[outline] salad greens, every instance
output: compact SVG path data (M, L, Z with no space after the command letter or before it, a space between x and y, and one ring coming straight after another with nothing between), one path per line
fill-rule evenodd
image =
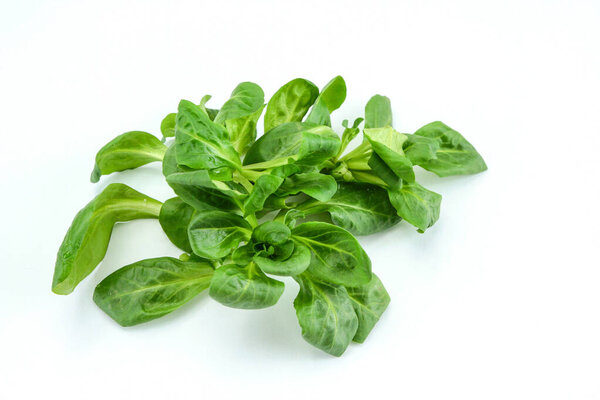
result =
M416 182L415 165L442 177L478 173L488 169L481 156L461 134L441 122L429 123L412 134L400 133L392 125L392 110L389 98L377 94L366 103L365 114L351 124L345 119L341 138L332 127L331 115L346 99L346 83L339 75L320 89L308 80L297 78L280 87L266 104L263 90L253 82L241 82L219 109L208 108L209 95L204 96L198 104L182 99L176 113L167 114L160 126L162 140L146 132L131 131L114 138L97 153L91 179L95 183L103 176L160 160L164 177L176 195L162 203L118 182L109 185L77 214L59 249L51 288L56 294L68 294L103 261L115 223L144 218L157 218L168 239L184 253L178 258L164 257L142 260L115 271L99 283L93 295L94 302L120 325L129 326L153 320L174 311L203 291L224 306L243 309L261 309L277 304L287 283L297 282L299 289L294 305L304 340L335 357L343 354L351 342L363 343L391 301L382 281L373 273L370 259L354 235L368 235L385 230L404 220L423 233L439 219L441 196ZM264 110L264 134L257 139L257 125ZM348 152L347 148L362 131L363 141Z

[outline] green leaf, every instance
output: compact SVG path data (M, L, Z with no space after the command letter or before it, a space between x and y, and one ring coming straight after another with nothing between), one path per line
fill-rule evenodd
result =
M251 226L241 217L235 214L228 212L212 210L208 211L198 211L193 218L188 227L188 234L191 246L196 255L209 259L220 259L230 254L233 250L239 246L240 242L249 240L252 232Z
M358 329L353 339L354 342L363 343L383 313L386 309L390 302L390 297L379 278L373 273L371 281L363 286L346 288L359 321Z
M278 196L287 196L297 194L301 192L321 201L328 201L335 193L337 189L337 184L335 180L332 176L318 173L305 173L301 174L295 174L285 179L275 194Z
M379 95L375 95L367 102L365 109L365 128L369 129L373 128L392 127L392 115L391 104L389 98Z
M174 173L167 176L167 183L173 188L174 192L186 202L198 210L216 209L227 210L239 210L246 195L243 191L243 187L233 182L220 182L211 179L208 171L204 170Z
M198 106L183 99L179 104L177 116L176 133L176 151L177 163L194 169L213 169L224 168L239 169L241 164L239 156L229 139L229 135L225 127L211 121L206 113Z
M90 179L94 183L99 181L101 175L106 175L116 172L135 168L156 161L162 160L167 148L159 139L149 133L138 131L131 131L118 136L102 147L96 156L94 168L92 173Z
M175 197L165 201L160 209L159 220L160 224L163 230L171 242L182 250L188 253L192 253L192 249L188 237L188 226L194 214L194 208L186 203L180 197Z
M280 88L272 97L269 101L267 107L264 120L264 131L267 132L278 126L288 122L300 122L306 114L308 110L314 103L319 93L318 89L312 82L299 78L291 81Z
M230 99L226 102L223 105L215 118L215 123L224 123L227 121L250 115L260 109L264 104L264 92L257 84L250 82L243 82L236 86L236 87L231 94Z
M396 209L399 216L418 228L422 231L424 231L431 226L438 220L442 196L426 189L417 183L410 183L404 182L399 189L388 190L390 201Z
M160 129L163 136L163 140L167 138L168 137L175 137L176 115L176 113L169 113L161 122Z
M332 198L323 202L310 200L302 204L297 208L307 214L313 214L327 211L331 216L333 223L357 235L367 235L384 230L396 224L402 219L398 217L396 210L389 201L388 194L386 190L375 185L351 182L340 182L336 192Z
M229 138L235 149L239 154L243 154L254 141L256 137L256 125L264 107L264 92L257 84L250 82L242 82L233 91L230 98L222 107L219 111L214 120L217 123L225 124L229 134Z
M318 165L336 155L340 146L340 140L336 133L329 127L297 122L291 122L279 126L269 131L257 140L248 151L244 160L244 165L265 163L265 168L272 168L292 162L301 162L307 164Z
M262 113L264 106L259 108L256 112L247 116L227 121L226 124L233 146L239 154L244 154L256 139L257 131L257 123Z
M439 144L439 148L436 152L436 158L419 164L423 168L436 174L441 177L456 175L475 174L487 170L487 167L483 159L472 145L459 133L441 122L437 121L424 126L416 131L414 135L435 139Z
M339 227L323 222L306 222L294 228L292 232L294 239L309 248L312 252L311 263L308 269L309 273L319 279L346 286L357 286L367 283L371 278L371 261L356 239L347 231Z
M218 109L214 109L208 108L204 105L213 97L210 95L207 95L203 96L199 104L199 106L208 116L211 121L214 121L219 111Z
M389 185L393 187L397 187L397 180L386 178L392 173L399 178L414 183L415 177L412 164L409 159L405 156L402 148L403 144L407 139L405 135L397 132L391 127L366 129L364 131L365 138L369 141L374 154L369 160L369 166Z
M284 290L284 283L268 277L251 262L245 267L231 264L220 267L216 270L211 283L209 291L209 295L214 299L224 305L230 307L244 309L260 309L272 306L277 303Z
M340 76L336 76L322 89L311 111L306 120L306 122L314 123L320 125L324 125L331 126L330 114L342 105L346 97L346 85L344 79Z
M267 243L273 245L279 245L285 243L290 238L291 234L290 228L284 224L280 222L274 221L266 221L255 228L252 234L252 238L255 242L260 243Z
M79 282L92 272L105 256L113 227L116 222L123 222L138 219L158 217L162 203L138 192L124 184L113 183L109 185L97 196L81 210L76 215L60 247L57 257L52 285L52 291L57 294L68 294L72 292Z
M298 321L302 329L303 338L312 345L334 356L341 356L344 352L356 334L359 323L358 319L347 291L344 287L316 281L304 274L295 278L300 286L300 290L294 302Z
M94 292L93 300L101 309L122 326L132 326L161 317L175 310L209 287L214 270L208 262L190 261L185 262L169 257L162 257L143 260L124 267L114 272L99 283Z
M436 154L440 147L439 143L437 140L422 136L406 134L407 139L403 144L403 149L406 156L411 162L412 164L417 165L423 164L436 158Z
M247 216L263 209L266 199L277 190L284 180L282 177L266 174L260 176L254 184L252 191L246 199L243 205L244 213Z
M300 274L306 270L310 264L311 258L311 251L305 246L298 243L293 243L294 247L293 251L290 256L282 260L277 257L269 257L258 255L253 256L254 261L263 272L280 276L294 276Z

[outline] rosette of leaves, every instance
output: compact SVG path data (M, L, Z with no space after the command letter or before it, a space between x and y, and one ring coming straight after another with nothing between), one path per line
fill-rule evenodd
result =
M294 305L303 337L311 344L332 355L340 356L352 341L363 343L389 304L390 298L380 279L372 272L371 261L354 235L367 235L388 229L404 219L423 232L438 219L441 196L420 186L415 180L414 165L443 176L477 173L487 169L482 158L464 137L439 121L425 126L412 135L399 133L392 126L391 104L386 97L375 95L366 105L364 117L357 118L351 126L344 120L341 138L331 127L331 113L340 107L346 98L346 84L339 75L321 89L306 79L294 79L280 88L266 104L261 87L246 81L234 88L229 99L219 109L206 107L211 96L204 96L198 104L182 99L176 113L169 113L161 123L162 140L149 133L137 131L124 133L108 143L97 153L91 180L98 183L102 176L158 161L175 196L161 203L123 184L110 184L77 214L62 243L57 258L52 288L56 294L68 294L99 265L105 255L114 224L141 218L157 218L168 239L184 253L179 258L162 257L138 261L109 274L96 288L93 298L97 305L117 322L125 327L153 320L174 311L203 291L224 306L245 309L262 309L278 303L286 283L298 282L299 290ZM364 141L348 153L346 148L362 131ZM257 124L264 112L264 134L257 139Z

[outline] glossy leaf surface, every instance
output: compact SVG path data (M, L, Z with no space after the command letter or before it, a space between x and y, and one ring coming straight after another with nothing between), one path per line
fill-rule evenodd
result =
M260 176L255 183L251 192L243 203L244 214L247 215L254 213L263 209L266 199L271 195L276 192L284 180L281 177L273 175L266 174Z
M266 132L278 126L288 122L300 122L304 117L317 98L319 90L312 82L299 78L291 81L280 88L272 97L268 102L264 120L264 131Z
M331 215L332 222L356 235L367 235L384 230L398 223L401 219L397 214L396 210L389 201L388 194L386 190L377 186L369 184L349 182L339 182L337 190L332 198L326 201L307 201L298 208L308 214L327 212Z
M183 99L179 104L177 116L176 133L176 153L177 163L195 169L211 169L225 168L238 169L241 163L240 159L229 138L229 133L225 127L210 120L207 114L198 106Z
M224 305L230 307L244 309L261 309L275 305L283 293L284 289L284 284L277 280L268 277L252 263L244 267L232 264L222 266L216 270L210 286L209 293L212 298Z
M242 192L243 188L232 182L221 182L212 180L206 170L174 173L167 176L167 182L173 188L174 192L186 202L198 210L214 209L229 210L234 210L239 209L246 194Z
M293 238L310 249L312 254L311 261L308 272L316 278L326 281L347 286L357 286L367 283L371 278L371 261L356 239L347 231L339 227L323 222L306 222L299 225L292 230Z
M264 107L264 92L257 84L250 82L242 82L233 91L230 98L221 108L213 120L217 123L225 124L228 132L230 141L235 149L239 154L243 154L254 141L256 137L256 124L261 114Z
M293 243L293 251L290 256L282 260L277 257L269 257L258 255L253 257L254 262L266 273L281 276L294 276L300 274L306 270L310 264L311 260L311 251L305 246L298 243Z
M345 287L317 281L304 274L295 278L300 286L300 290L294 302L298 321L302 329L302 335L305 340L314 346L334 356L341 356L355 336L359 325L359 321Z
M284 164L290 159L316 165L336 155L340 146L340 140L336 133L328 127L296 122L291 122L279 126L271 130L257 140L249 150L244 160L244 165L260 163L267 163L273 167Z
M188 227L188 234L191 246L195 254L201 257L214 260L222 258L228 255L243 242L248 241L251 235L252 230L250 225L241 217L235 214L228 212L210 210L212 211L197 211Z
M159 222L165 233L171 242L182 250L188 253L192 253L192 249L188 237L188 226L192 218L195 211L193 207L186 203L180 197L175 197L165 201L161 208L159 216Z
M153 162L162 160L167 148L159 139L149 133L138 131L131 131L118 136L105 145L96 155L95 164L90 179L94 183L99 181L100 176L135 168Z
M483 159L472 145L458 132L441 122L437 121L424 126L416 131L414 135L435 139L439 145L439 149L436 150L436 158L425 162L421 162L419 165L441 177L456 175L475 174L487 170L487 165Z
M371 281L363 286L346 288L359 321L358 328L353 340L359 343L363 343L383 313L386 309L390 302L390 297L379 278L373 273Z
M57 257L52 285L53 292L60 294L70 294L79 282L92 272L105 256L112 231L115 223L146 218L157 218L159 214L162 203L138 192L124 184L113 183L108 186L76 215L60 247Z
M323 88L318 96L312 109L306 120L306 122L314 123L320 125L324 125L331 126L330 114L342 105L346 97L346 85L344 79L340 76L336 76Z
M113 319L122 326L131 326L152 320L163 316L175 310L209 287L214 270L209 263L200 261L189 261L185 262L169 257L162 257L143 260L124 267L114 272L99 283L95 290L93 298L96 304Z
M438 220L442 196L426 189L417 183L410 183L404 182L399 189L389 190L389 197L390 201L396 209L399 216L416 227L423 231L432 226Z
M335 193L337 189L337 184L335 180L332 176L318 173L304 173L293 175L285 179L279 188L276 193L279 196L287 196L297 194L301 192L321 201L328 201Z

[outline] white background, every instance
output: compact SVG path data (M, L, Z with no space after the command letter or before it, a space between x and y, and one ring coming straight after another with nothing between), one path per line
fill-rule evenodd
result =
M136 398L267 399L390 398L413 399L600 399L599 145L600 141L600 2L596 1L296 1L49 1L0 1L0 168L2 172L0 204L0 397L4 399L113 399ZM348 83L348 100L334 116L334 128L344 119L361 115L365 103L375 92L391 97L396 130L411 132L432 120L441 120L464 134L486 159L490 170L477 176L440 179L427 173L419 174L423 185L444 195L440 221L423 236L406 224L361 240L393 300L390 306L364 345L351 345L341 359L329 356L303 342L291 303L298 289L291 280L277 306L255 312L223 307L203 294L173 314L142 326L122 329L93 304L94 286L113 270L142 258L179 254L152 219L117 225L104 263L69 296L56 296L49 291L56 252L75 213L110 182L123 182L162 201L173 195L155 165L103 178L98 185L88 182L96 150L119 133L140 129L158 134L162 116L175 110L180 98L198 101L206 93L214 95L209 105L219 107L239 81L259 82L268 96L291 78L305 77L320 86L339 73Z

